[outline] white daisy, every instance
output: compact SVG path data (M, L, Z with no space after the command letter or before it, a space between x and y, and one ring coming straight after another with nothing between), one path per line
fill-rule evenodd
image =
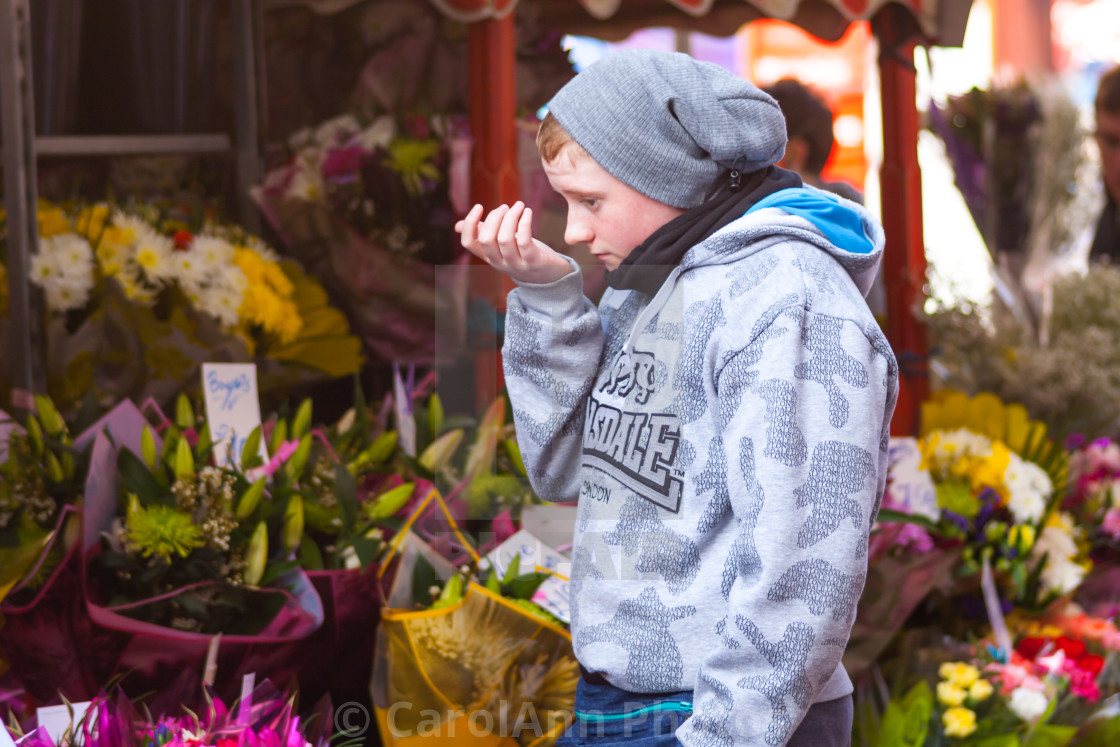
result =
M170 238L152 232L145 236L139 238L135 246L134 260L140 267L145 277L154 282L161 282L165 280L174 278L175 268L173 263L174 243Z

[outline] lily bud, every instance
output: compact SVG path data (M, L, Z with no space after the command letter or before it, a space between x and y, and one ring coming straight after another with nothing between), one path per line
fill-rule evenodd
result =
M245 584L249 586L257 586L262 578L268 554L268 537L267 526L264 521L260 521L256 526L250 540L246 555L246 566L243 578Z

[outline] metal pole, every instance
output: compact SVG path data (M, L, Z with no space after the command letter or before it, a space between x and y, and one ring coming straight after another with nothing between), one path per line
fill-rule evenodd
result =
M28 0L0 0L0 136L3 146L4 198L7 214L7 260L9 295L9 314L14 336L4 354L13 357L13 386L28 392L44 393L42 365L38 357L40 306L37 292L33 297L29 281L29 259L38 249L36 158L34 148L35 135L30 37L30 16Z

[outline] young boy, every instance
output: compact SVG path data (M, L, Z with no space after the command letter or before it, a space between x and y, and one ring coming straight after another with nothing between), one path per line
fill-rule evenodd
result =
M503 361L520 443L533 487L547 501L579 501L571 582L573 646L583 672L576 694L576 722L558 745L634 743L644 745L847 745L852 731L852 685L840 663L866 574L868 537L884 486L889 422L896 399L896 360L863 299L881 258L883 231L861 206L801 185L798 176L774 167L785 146L785 124L773 99L720 67L677 54L632 49L610 55L579 74L552 99L537 140L549 181L569 205L565 242L586 244L608 267L608 289L597 308L584 297L578 265L532 238L532 214L520 202L484 213L477 204L457 227L465 247L519 283L509 296Z

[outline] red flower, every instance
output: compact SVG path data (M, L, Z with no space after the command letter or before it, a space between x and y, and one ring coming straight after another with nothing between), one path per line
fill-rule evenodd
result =
M173 235L173 240L176 250L181 251L188 249L194 238L190 232L186 230L179 230Z
M1025 658L1033 662L1049 643L1049 639L1040 637L1027 637L1020 640L1015 649Z
M1065 652L1068 658L1078 660L1086 654L1086 648L1084 642L1078 639L1075 639L1064 636L1059 636L1055 641L1056 646Z
M1078 667L1090 673L1095 677L1100 674L1104 663L1104 658L1098 655L1090 654L1086 654L1077 660Z

